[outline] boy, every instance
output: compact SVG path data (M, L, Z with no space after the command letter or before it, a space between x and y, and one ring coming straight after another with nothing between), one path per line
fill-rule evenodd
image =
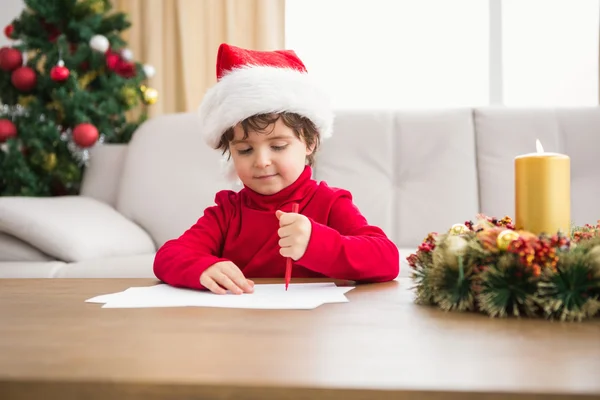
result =
M354 204L349 191L329 187L326 183L313 181L311 167L321 139L331 136L333 117L326 98L310 80L303 64L293 51L259 52L222 44L217 55L217 84L208 91L199 109L201 132L208 144L226 154L230 164L229 176L238 178L245 187L238 192L224 190L216 194L216 205L207 208L201 218L179 238L168 241L157 252L154 263L156 277L169 285L209 290L215 293L252 293L254 284L251 278L284 276L286 256L294 260L292 277L324 277L358 281L381 282L395 279L399 271L399 251L380 228L369 225ZM291 212L294 203L299 206L298 213Z

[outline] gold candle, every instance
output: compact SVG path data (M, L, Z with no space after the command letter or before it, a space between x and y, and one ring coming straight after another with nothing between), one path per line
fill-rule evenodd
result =
M570 207L570 158L563 154L545 152L539 140L535 143L538 152L515 157L515 228L529 231L537 235L543 233L554 235L560 231L569 237L571 228Z

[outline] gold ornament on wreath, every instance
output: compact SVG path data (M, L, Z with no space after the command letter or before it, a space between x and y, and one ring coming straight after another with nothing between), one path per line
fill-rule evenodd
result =
M454 224L450 229L449 233L453 235L461 235L466 233L470 231L470 229L464 224Z
M500 250L505 251L507 250L511 243L518 239L520 237L518 232L517 232L513 230L508 229L499 233L497 237L497 246Z

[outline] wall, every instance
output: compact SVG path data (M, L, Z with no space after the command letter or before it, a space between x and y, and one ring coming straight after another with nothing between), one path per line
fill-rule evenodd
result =
M24 7L24 4L23 0L2 0L0 3L0 47L2 47L10 44L12 42L3 34L4 27L7 25L16 17L21 13Z

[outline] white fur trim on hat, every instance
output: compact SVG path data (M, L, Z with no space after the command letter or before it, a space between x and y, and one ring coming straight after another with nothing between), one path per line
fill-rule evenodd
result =
M208 90L198 110L200 121L200 132L207 144L214 148L219 144L222 134L227 130L248 117L258 114L290 112L296 113L309 119L315 124L322 140L331 137L334 117L328 97L311 78L308 74L291 68L251 65L234 69L222 77L217 84Z

